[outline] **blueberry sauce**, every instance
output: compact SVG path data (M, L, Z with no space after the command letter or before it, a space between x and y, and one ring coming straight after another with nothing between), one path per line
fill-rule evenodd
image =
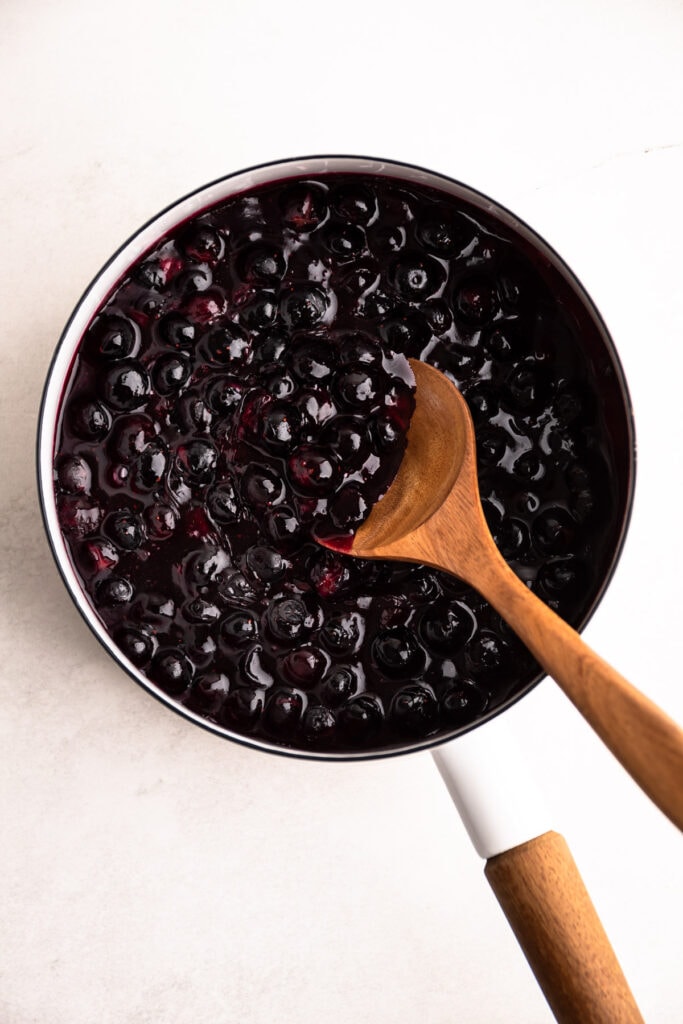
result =
M464 393L476 425L481 496L494 539L516 573L550 605L575 625L585 616L603 581L617 542L621 468L609 421L616 391L613 370L596 328L563 278L531 244L492 214L437 190L380 176L331 174L264 185L206 210L158 242L120 281L84 332L62 402L55 451L55 492L61 529L84 592L123 655L166 695L228 731L307 751L368 753L456 733L526 689L538 674L538 665L486 602L462 582L426 567L357 560L345 554L354 532L389 485L400 463L415 398L409 356L441 368ZM334 540L334 552L316 544L316 537Z

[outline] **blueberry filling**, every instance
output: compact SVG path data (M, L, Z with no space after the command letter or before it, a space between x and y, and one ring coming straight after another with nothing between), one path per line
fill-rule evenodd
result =
M491 713L529 685L539 668L486 602L459 581L425 567L356 561L343 550L400 465L414 399L408 357L426 360L447 374L464 393L476 422L481 498L495 540L517 574L568 620L578 622L591 604L610 559L618 526L618 466L604 412L605 376L584 351L587 327L577 299L555 271L554 278L528 242L489 213L437 190L378 176L333 174L266 185L208 209L163 239L119 282L84 334L62 404L55 454L55 491L61 527L84 591L121 652L164 693L220 727L295 749L363 753L446 736ZM332 538L337 550L322 549L315 537Z

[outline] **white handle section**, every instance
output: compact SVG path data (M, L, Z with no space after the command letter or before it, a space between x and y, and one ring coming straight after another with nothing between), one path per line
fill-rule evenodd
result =
M510 732L510 727L499 718L433 750L432 755L476 849L481 857L486 860L552 830L550 816L521 752Z

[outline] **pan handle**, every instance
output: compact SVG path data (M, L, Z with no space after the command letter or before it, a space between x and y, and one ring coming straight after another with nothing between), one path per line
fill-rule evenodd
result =
M558 1024L645 1024L564 837L549 828L548 817L534 782L508 730L497 720L433 751L433 757L480 856L486 860L485 873Z

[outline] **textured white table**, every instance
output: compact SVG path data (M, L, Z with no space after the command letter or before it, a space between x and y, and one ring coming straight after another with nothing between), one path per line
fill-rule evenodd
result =
M133 229L168 202L211 178L259 161L314 152L358 152L422 163L479 187L519 213L553 244L583 280L613 331L631 387L639 438L639 479L630 536L612 587L586 633L589 641L680 721L683 717L681 686L681 450L683 167L683 5L673 0L546 2L399 5L272 3L93 2L4 0L0 8L0 351L2 356L0 673L2 677L0 993L1 1024L368 1024L549 1022L550 1013L483 878L480 864L428 755L365 764L315 765L259 754L216 739L159 707L112 664L77 616L52 564L39 520L33 470L34 427L42 384L60 329L90 277ZM648 1022L676 1024L683 1019L681 838L608 755L548 680L508 715L554 808Z

